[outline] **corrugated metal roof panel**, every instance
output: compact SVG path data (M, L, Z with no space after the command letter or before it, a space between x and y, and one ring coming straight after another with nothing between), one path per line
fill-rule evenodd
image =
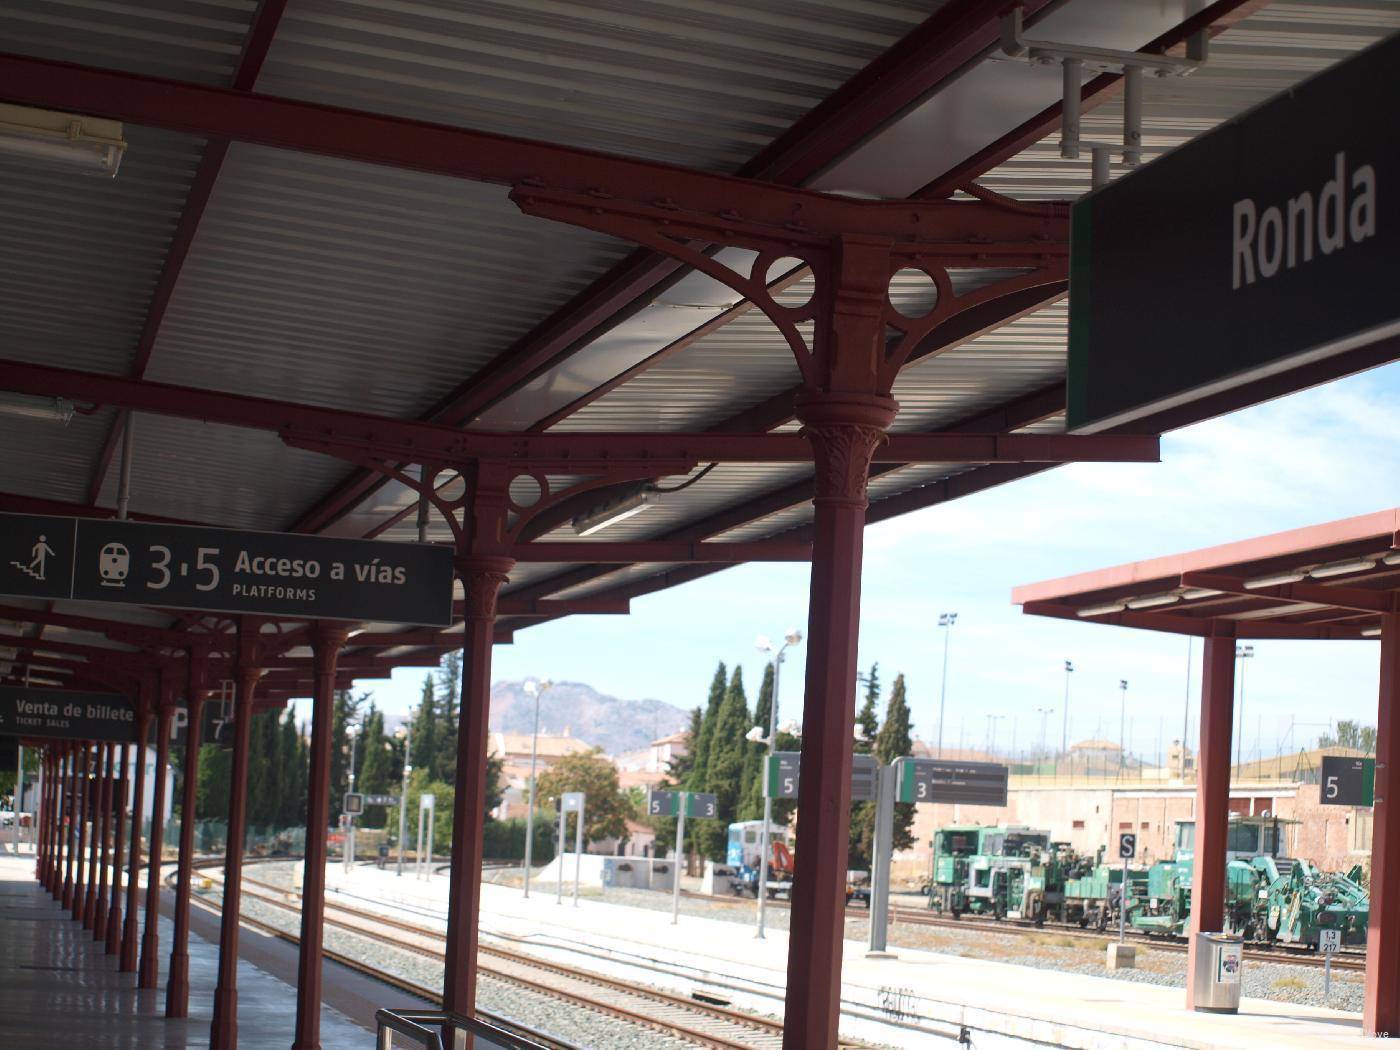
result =
M226 84L231 81L256 6L256 0L140 0L134 3L117 0L9 0L0 7L0 36L8 50L46 58L206 83Z
M499 187L239 144L231 148L163 323L149 375L160 380L405 416L419 415L625 254L629 247L609 238L521 215Z
M420 2L299 0L290 6L257 86L263 91L719 170L735 169L942 4L928 0L827 0L797 5L781 0L735 4L703 0L426 0Z

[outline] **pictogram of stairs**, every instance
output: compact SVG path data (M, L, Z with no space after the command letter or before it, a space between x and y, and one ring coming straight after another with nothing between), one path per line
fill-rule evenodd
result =
M43 577L28 565L15 561L11 561L11 564L22 572L38 580L42 581Z

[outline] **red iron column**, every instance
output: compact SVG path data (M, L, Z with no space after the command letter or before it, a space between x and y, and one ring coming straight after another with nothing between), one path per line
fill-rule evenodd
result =
M67 761L68 767L64 785L64 831L63 838L64 860L64 878L61 897L62 906L66 909L72 906L77 804L77 744L68 749Z
M107 918L106 941L106 954L117 954L120 948L122 928L122 873L124 838L127 816L127 800L129 787L128 772L131 750L128 744L122 743L120 747L120 772L115 786L116 796L113 817L114 828L113 833L112 882Z
M169 742L174 700L172 684L167 681L168 674L163 671L159 695L160 703L155 721L157 740L151 827L149 841L144 930L138 976L138 987L152 989L157 988L159 971L158 950L160 872L163 852L163 828L168 776Z
M108 904L110 823L113 795L112 777L114 762L114 744L108 743L101 746L103 764L100 782L99 801L100 830L99 835L99 881L94 910L90 925L94 932L94 940L101 941L105 939Z
M188 949L194 832L197 819L196 802L204 700L204 677L206 653L200 647L192 647L188 654L186 691L187 717L183 770L178 870L174 912L174 925L167 986L166 1017L188 1017L189 983L189 958Z
M100 853L100 834L101 764L102 746L94 742L91 746L91 771L86 790L88 815L87 819L90 829L88 852L88 865L82 915L83 926L87 929L92 928L96 904Z
M241 616L238 628L238 658L236 670L235 728L222 907L219 962L211 1028L210 1050L232 1050L237 1044L237 974L242 861L246 832L248 768L254 690L260 674L258 663L258 622Z
M302 899L302 917L298 974L297 1015L293 1050L318 1050L321 1007L324 893L327 861L332 723L337 659L348 633L343 625L318 623L312 635L315 666L315 676Z
M137 706L137 742L132 760L134 767L134 788L132 798L131 826L125 910L120 955L120 971L125 972L136 972L138 962L138 932L139 876L141 865L141 833L145 797L146 746L151 722L151 704L147 686L143 684Z
M1187 1008L1196 1009L1191 978L1196 962L1196 934L1203 932L1219 932L1223 926L1226 882L1226 850L1228 835L1235 655L1235 638L1231 636L1207 636L1204 646L1193 869L1187 974Z
M1382 615L1381 649L1370 889L1370 917L1367 946L1363 1032L1366 1037L1400 1038L1400 798L1392 798L1391 782L1400 790L1400 778L1394 774L1395 763L1400 762L1400 611Z
M45 748L42 761L42 776L41 809L39 821L39 848L36 859L36 877L46 889L50 886L50 875L52 859L52 834L54 763L51 748Z
M444 1009L466 1016L474 1015L480 896L480 871L483 847L484 809L482 804L486 783L491 661L497 595L514 563L511 558L472 556L460 559L457 567L465 588L465 620L462 685L457 742L457 782L454 797L448 921L445 956Z
M897 410L893 402L883 397L852 397L799 404L798 412L816 455L815 524L811 575L803 734L803 775L799 789L797 838L801 844L792 900L784 1044L788 1048L836 1047L839 1018L854 714L851 692L856 675L860 593L867 480L870 458Z
M77 750L75 809L77 829L76 846L76 858L71 906L72 917L79 922L83 919L84 899L87 883L84 867L87 860L87 825L90 808L90 781L89 776L90 742L84 741Z

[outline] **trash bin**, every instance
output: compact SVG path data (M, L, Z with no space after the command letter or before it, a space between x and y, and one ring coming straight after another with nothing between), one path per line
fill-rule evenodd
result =
M1194 971L1192 975L1194 1008L1199 1011L1233 1013L1238 1011L1241 994L1241 974L1243 943L1242 937L1221 933L1198 933Z

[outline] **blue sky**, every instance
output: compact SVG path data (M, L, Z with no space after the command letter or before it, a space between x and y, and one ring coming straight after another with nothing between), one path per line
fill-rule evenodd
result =
M1037 708L1051 708L1048 737L1057 742L1063 717L1064 659L1075 662L1070 701L1071 738L1118 737L1119 679L1127 679L1133 749L1152 759L1159 738L1180 737L1186 691L1186 641L1179 637L1023 616L1009 601L1015 585L1379 510L1400 502L1400 369L1399 363L1166 435L1161 464L1073 465L867 529L862 607L861 665L879 662L884 683L905 672L918 735L931 740L935 730L943 648L938 613L957 611L950 647L945 743L982 747L990 715L996 715L998 749L1033 747L1041 729ZM806 632L807 566L784 564L742 566L633 603L630 617L576 617L524 631L494 652L493 680L536 676L584 682L623 698L658 698L686 708L703 702L716 662L742 663L751 698L762 675L763 659L753 646L758 633L778 637L792 625ZM1329 719L1375 720L1378 646L1375 642L1258 642L1246 673L1246 753L1272 753L1294 723L1293 746L1313 738ZM390 712L405 711L417 698L424 672L410 669L389 680L360 682ZM805 643L784 666L782 717L799 716ZM1199 683L1191 681L1192 735Z

